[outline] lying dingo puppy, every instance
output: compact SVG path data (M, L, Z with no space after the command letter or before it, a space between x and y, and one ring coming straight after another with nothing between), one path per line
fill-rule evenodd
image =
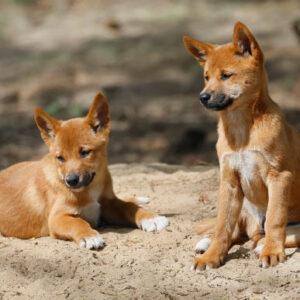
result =
M221 177L217 218L205 221L199 225L199 231L203 233L213 233L212 238L201 240L195 248L199 251L207 251L201 256L195 258L192 268L197 271L206 269L219 267L233 242L237 241L241 235L245 234L260 245L257 249L259 253L259 263L264 267L275 265L285 260L285 247L296 247L300 245L300 227L295 226L288 229L288 236L286 230L287 223L295 223L300 222L300 135L295 129L288 125L279 107L273 102L268 93L266 72L264 66L264 56L256 40L246 26L241 23L236 23L234 30L232 43L221 45L202 43L188 37L184 37L185 46L204 68L205 87L200 96L200 100L205 107L219 112L217 152L220 165ZM265 240L261 233L265 230Z
M23 162L12 166L0 173L0 232L5 236L27 238L45 236L49 235L54 238L71 240L88 249L97 249L104 247L104 241L95 228L99 225L100 215L105 220L111 223L121 225L135 225L146 231L160 230L168 225L168 220L164 217L146 211L137 205L135 199L123 200L118 199L113 192L112 181L108 168L107 148L110 123L109 106L103 95L98 94L95 98L88 114L85 118L78 118L65 121L59 121L51 117L39 108L35 109L35 120L40 131L43 139L49 148L49 153L39 161Z

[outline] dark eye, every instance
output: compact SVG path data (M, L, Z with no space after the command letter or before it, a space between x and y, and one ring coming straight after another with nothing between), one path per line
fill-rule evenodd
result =
M61 163L65 162L65 159L60 155L56 157L58 158L57 159L61 162L63 162Z
M86 150L80 149L80 151L79 152L81 157L84 158L88 156L91 152L91 150Z
M221 77L222 80L226 80L230 78L233 74L222 72Z
M207 82L209 79L209 78L210 77L206 76L204 77Z

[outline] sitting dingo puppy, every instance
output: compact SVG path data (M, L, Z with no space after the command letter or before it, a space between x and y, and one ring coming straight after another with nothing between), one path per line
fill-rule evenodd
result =
M272 100L268 94L267 77L264 65L264 56L256 40L246 26L239 22L235 25L232 44L218 45L202 43L188 37L184 37L185 46L198 61L204 70L205 87L200 95L200 100L205 107L219 112L217 152L219 160L221 176L218 201L218 217L199 223L199 233L213 233L212 237L201 240L197 245L195 249L206 253L195 258L192 269L197 271L206 269L219 267L224 260L230 246L239 239L242 235L246 235L258 244L259 264L264 267L273 266L285 260L285 247L296 247L300 245L300 227L295 226L286 228L287 224L300 222L300 135L295 129L288 125L279 107Z
M85 118L77 118L66 121L59 121L51 117L39 108L35 108L35 120L43 139L49 148L49 153L39 161L23 162L12 166L0 173L0 232L5 236L27 238L44 236L75 241L82 247L90 249L98 249L104 247L104 241L95 229L99 224L100 216L109 223L121 225L134 225L146 231L160 230L168 225L168 220L164 217L146 211L137 205L135 199L123 200L118 199L113 192L112 181L108 168L107 148L110 123L109 106L103 95L98 94L95 98L88 114Z

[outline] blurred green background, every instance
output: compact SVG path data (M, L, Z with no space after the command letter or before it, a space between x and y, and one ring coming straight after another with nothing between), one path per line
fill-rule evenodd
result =
M215 151L217 114L204 111L198 100L203 84L201 69L185 49L182 42L182 36L187 35L203 41L222 43L231 41L233 27L236 21L243 21L256 36L265 54L270 83L269 87L271 96L281 105L289 121L300 130L300 25L300 1L233 0L229 1L159 0L146 1L140 0L1 0L0 7L0 168L19 161L38 158L47 151L40 137L33 120L33 107L40 106L55 117L64 119L85 114L96 92L101 91L105 93L111 106L112 126L109 154L110 163L155 162L192 165L217 162Z

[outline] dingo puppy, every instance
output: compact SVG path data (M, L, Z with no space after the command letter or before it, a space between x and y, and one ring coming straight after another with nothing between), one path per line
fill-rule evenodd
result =
M195 258L192 269L197 271L206 269L219 267L224 260L229 248L241 235L245 234L261 246L256 249L259 253L259 262L261 266L266 267L275 265L285 260L285 247L296 247L300 245L300 227L290 228L286 236L286 224L300 222L300 135L295 129L288 125L279 107L273 102L268 93L266 72L264 66L264 56L255 38L244 24L239 22L235 25L232 42L224 45L215 45L199 42L188 37L184 37L185 46L198 61L204 69L205 86L200 95L200 100L205 107L219 112L217 152L219 160L221 177L218 201L218 218L205 221L199 225L199 232L204 233L213 233L213 237L201 240L196 246L196 250L206 252L201 256ZM266 232L263 240L262 229Z
M90 249L97 249L104 247L104 241L95 228L99 225L100 215L105 220L111 223L121 225L134 225L146 231L160 230L168 225L168 220L164 217L146 211L138 206L135 199L123 200L118 199L113 192L112 181L108 168L107 148L110 123L109 106L103 95L97 94L86 118L76 118L65 121L59 121L51 117L39 108L35 108L35 120L43 139L49 148L49 153L39 161L25 162L19 163L8 168L0 173L0 232L5 236L27 238L44 236L75 241L82 247Z

